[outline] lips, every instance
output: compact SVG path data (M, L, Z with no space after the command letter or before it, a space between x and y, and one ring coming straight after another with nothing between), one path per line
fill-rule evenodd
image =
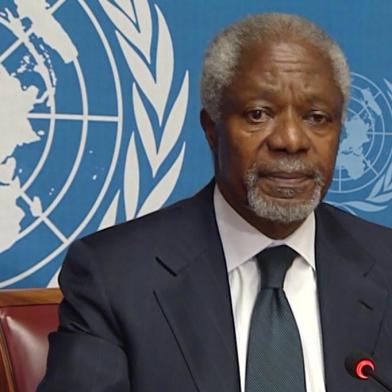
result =
M273 173L260 174L259 177L271 181L283 184L281 185L287 184L288 186L292 185L300 184L306 182L310 180L314 181L314 175L310 175L309 173L289 172L275 172Z
M258 192L268 197L284 199L308 199L310 194L312 196L316 189L322 189L324 181L323 176L319 169L314 165L310 163L294 157L283 157L271 162L258 162L253 164L246 174L245 179L248 189L258 189Z
M296 171L267 171L269 172L260 173L260 175L268 177L273 177L286 179L305 178L314 177L313 173L301 171L302 172Z
M250 170L260 178L263 177L268 177L280 179L303 179L308 178L317 179L322 177L322 176L319 170L315 165L295 157L283 157L268 163L264 161L254 163Z
M315 180L314 175L310 175L309 173L297 172L270 172L268 173L259 173L259 186L263 189L265 194L284 199L290 199L298 197L309 192L315 185Z

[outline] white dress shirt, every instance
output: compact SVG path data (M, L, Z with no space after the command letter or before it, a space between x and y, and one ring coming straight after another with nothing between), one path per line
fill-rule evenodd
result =
M325 392L324 371L322 340L317 293L314 244L315 240L315 217L312 213L297 230L284 240L274 240L264 235L242 218L226 201L216 185L214 195L214 204L216 217L227 265L236 334L241 386L241 391L245 392L246 359L248 339L251 317L254 305L260 286L260 275L255 257L259 252L268 247L286 244L296 251L298 255L287 272L284 283L284 289L298 326L303 350L307 392Z

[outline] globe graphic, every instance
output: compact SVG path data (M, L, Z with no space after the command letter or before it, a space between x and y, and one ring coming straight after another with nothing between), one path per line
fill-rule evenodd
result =
M13 4L0 5L0 80L2 87L0 98L5 103L0 110L1 138L6 141L0 146L0 220L7 227L0 227L2 234L0 241L0 264L2 268L0 287L8 286L25 278L49 263L62 252L83 230L97 211L107 191L113 176L119 154L122 130L122 99L118 72L110 46L101 27L90 8L85 3L54 1L48 9L46 1L15 0ZM28 255L30 249L38 249L38 241L46 246L38 252L38 259L18 260L18 266L8 264L16 253ZM83 34L73 29L66 30L69 15L77 16L81 21L80 28ZM92 45L99 61L84 54L85 44ZM67 217L67 211L76 206L77 213Z
M335 171L329 194L343 195L371 188L381 175L385 172L391 161L392 147L391 127L392 123L392 112L389 100L384 93L374 82L362 75L352 73L352 94L342 132L340 144L336 162Z

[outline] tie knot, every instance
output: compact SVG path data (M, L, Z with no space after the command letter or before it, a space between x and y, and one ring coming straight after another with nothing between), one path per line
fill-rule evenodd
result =
M256 256L260 270L261 276L261 288L283 288L284 279L287 271L296 256L296 252L285 244L280 246L265 249Z

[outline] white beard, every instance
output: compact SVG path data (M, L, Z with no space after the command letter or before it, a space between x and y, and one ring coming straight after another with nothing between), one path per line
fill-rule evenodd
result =
M247 172L245 178L245 183L247 187L247 197L250 210L258 216L271 221L283 223L290 223L303 220L313 212L320 202L322 189L324 182L323 176L318 169L305 163L297 158L290 158L284 157L274 162L273 165L258 165L254 164ZM293 194L293 190L289 189L280 189L283 199L278 200L264 196L259 190L257 185L259 177L259 172L284 172L288 173L293 172L302 172L307 175L311 174L315 182L315 187L312 196L307 200L301 200L297 202L292 200L285 201L284 198L289 199Z

